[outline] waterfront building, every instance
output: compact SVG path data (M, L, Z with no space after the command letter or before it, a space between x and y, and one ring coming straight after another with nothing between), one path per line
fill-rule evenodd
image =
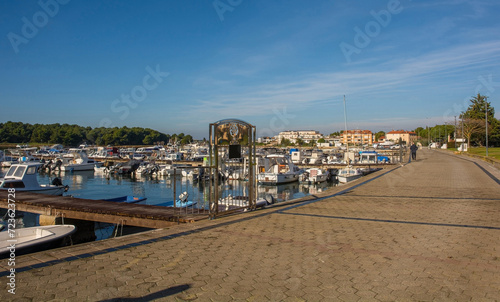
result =
M344 144L357 145L363 145L367 144L372 145L374 141L374 135L371 131L367 130L347 130L342 133L342 143Z
M331 146L340 147L342 144L342 138L339 136L325 136L324 138L326 143L327 141L330 145Z
M417 135L416 133L412 131L398 130L393 130L391 131L386 133L386 141L392 141L396 143L398 142L401 137L401 139L404 143L405 141L407 145L411 145L412 143L417 141Z
M275 142L275 138L273 137L261 137L257 139L257 142L260 143L269 144Z
M298 139L302 139L301 140L306 143L310 143L312 140L316 141L320 139L324 137L323 136L319 131L311 130L290 130L286 131L283 131L279 133L277 137L277 141L280 142L284 139L288 140L292 143L296 143Z

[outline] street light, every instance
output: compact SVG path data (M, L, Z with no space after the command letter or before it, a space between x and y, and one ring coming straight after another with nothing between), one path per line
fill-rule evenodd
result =
M443 123L445 124L445 140L446 146L448 142L447 129L447 122Z
M486 110L485 115L486 117L485 116L486 132L486 157L488 157L488 104L486 100L485 99L485 104Z

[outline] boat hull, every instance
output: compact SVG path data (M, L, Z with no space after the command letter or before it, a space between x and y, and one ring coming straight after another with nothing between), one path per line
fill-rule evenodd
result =
M351 175L338 175L337 177L339 182L342 183L346 183L357 179L363 176L362 174L353 174Z
M143 201L147 199L146 197L140 197L132 196L126 195L128 196L115 197L117 198L104 199L102 200L109 201L118 202L133 203L137 203Z
M36 189L32 189L16 188L16 192L22 192L39 193L48 195L52 195L61 196L66 190L67 189L63 186L51 187L53 186L44 188L42 185L40 188ZM0 188L0 190L7 190L7 188Z
M177 200L175 203L175 207L180 208L187 208L192 207L198 203L195 201L183 201ZM174 201L167 201L169 202L159 203L161 204L156 204L157 206L174 207Z
M288 183L298 181L299 177L299 174L288 174L284 173L282 174L266 173L262 173L258 175L258 179L259 183L269 185L274 185Z
M72 225L51 225L49 226L40 226L15 229L14 233L4 231L0 233L0 259L4 258L8 258L11 252L11 244L15 244L15 250L14 252L16 256L36 252L53 248L60 246L66 237L70 235L76 231L76 227ZM15 234L15 238L11 238L9 234Z
M61 167L61 171L69 172L78 171L89 171L94 170L95 165L96 167L95 163L90 163L92 164L85 164L77 165L79 164L73 165L74 164L66 165L65 165Z

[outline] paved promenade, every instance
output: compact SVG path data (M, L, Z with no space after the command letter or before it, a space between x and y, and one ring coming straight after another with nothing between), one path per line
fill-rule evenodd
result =
M281 206L209 221L184 224L170 228L17 257L16 262L16 295L9 294L5 273L1 276L0 301L223 301L500 301L500 173L481 161L441 151L419 150L417 161L375 173L346 186L336 187L326 192ZM8 268L4 259L0 265L0 273Z

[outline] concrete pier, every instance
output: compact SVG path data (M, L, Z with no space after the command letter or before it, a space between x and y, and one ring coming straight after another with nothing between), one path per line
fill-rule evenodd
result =
M4 281L0 287L0 300L5 301L153 301L385 301L500 301L500 172L487 163L443 151L420 150L416 161L380 171L343 186L333 188L323 193L254 212L170 227L147 232L22 256L15 258L15 295L8 293L7 277L10 268L5 260L0 261L0 275Z

